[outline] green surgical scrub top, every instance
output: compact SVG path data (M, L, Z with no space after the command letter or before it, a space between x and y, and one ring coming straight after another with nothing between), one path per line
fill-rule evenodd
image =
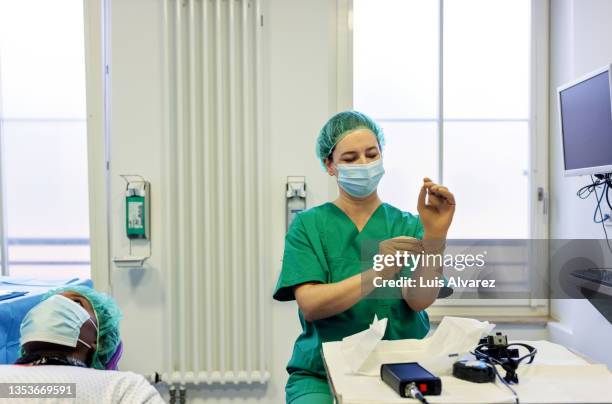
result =
M372 266L371 256L377 252L377 245L380 241L400 236L407 236L423 239L423 227L418 217L385 203L378 206L360 233L348 216L333 203L327 203L299 213L294 219L286 236L282 268L273 297L280 301L294 300L293 287L306 282L335 283L355 275ZM286 388L287 403L306 393L330 393L321 354L321 343L341 340L345 337L364 330L370 326L375 314L379 319L389 318L384 339L391 340L411 338L422 338L429 332L429 318L425 311L415 312L401 299L380 299L369 297L363 299L347 310L335 316L310 322L305 321L302 313L298 310L302 331L295 343L292 356L287 366L290 375Z

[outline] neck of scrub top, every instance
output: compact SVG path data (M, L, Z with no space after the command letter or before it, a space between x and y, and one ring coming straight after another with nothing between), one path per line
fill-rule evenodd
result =
M347 193L339 186L339 197L333 202L350 217L359 216L369 216L375 211L382 202L379 197L376 191L369 195L363 198L356 198Z

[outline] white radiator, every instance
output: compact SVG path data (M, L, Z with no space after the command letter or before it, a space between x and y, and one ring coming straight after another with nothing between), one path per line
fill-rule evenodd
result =
M164 268L166 283L167 353L163 380L174 383L264 383L269 377L265 334L266 326L264 303L270 299L264 277L263 247L263 150L261 68L261 14L259 0L162 0L165 105L164 186Z

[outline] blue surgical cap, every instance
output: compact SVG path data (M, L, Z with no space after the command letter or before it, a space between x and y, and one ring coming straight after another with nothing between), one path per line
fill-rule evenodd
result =
M66 286L52 290L44 295L41 301L46 299L53 295L68 291L75 292L85 297L91 304L96 315L98 326L97 348L94 353L92 361L92 367L98 369L105 369L105 365L108 363L115 352L121 340L120 337L119 322L122 317L122 312L112 297L86 286L74 285L76 286Z
M316 148L317 156L324 166L324 159L331 155L336 145L347 135L353 131L359 129L368 129L376 136L379 146L382 148L384 144L384 137L382 129L369 116L357 111L344 111L335 115L328 120L321 130L318 136Z

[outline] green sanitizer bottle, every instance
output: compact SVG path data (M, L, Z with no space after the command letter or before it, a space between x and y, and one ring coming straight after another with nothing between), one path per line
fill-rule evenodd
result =
M147 237L146 218L148 214L146 211L146 202L144 188L142 191L137 188L128 188L126 191L126 233L128 238L133 239L146 239Z

